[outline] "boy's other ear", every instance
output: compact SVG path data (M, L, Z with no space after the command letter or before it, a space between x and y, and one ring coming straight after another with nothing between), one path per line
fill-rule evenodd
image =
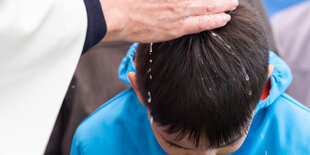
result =
M269 79L274 69L274 66L270 64L269 66L268 64L268 79Z
M140 102L140 103L144 105L141 94L140 93L137 86L136 81L136 74L133 72L129 72L128 75L128 77L134 90L135 91Z
M261 100L264 100L269 96L271 87L271 83L270 79L269 79L274 69L274 66L272 65L268 65L268 80L264 88L261 98Z

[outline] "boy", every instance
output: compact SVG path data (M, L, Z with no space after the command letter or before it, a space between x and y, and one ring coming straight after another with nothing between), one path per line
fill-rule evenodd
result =
M288 66L277 56L273 53L268 51L268 47L262 26L253 10L242 3L235 12L231 13L232 19L228 25L219 29L186 36L171 41L149 44L133 45L124 59L119 70L121 79L131 84L132 88L128 89L106 103L84 121L77 130L72 145L71 154L134 154L208 154L310 154L310 148L310 111L288 95L284 93L292 78Z

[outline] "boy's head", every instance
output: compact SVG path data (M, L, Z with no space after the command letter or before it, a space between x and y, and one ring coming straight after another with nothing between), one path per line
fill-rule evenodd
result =
M165 151L171 154L196 153L231 153L240 147L249 129L252 119L254 110L260 98L268 77L268 44L261 24L254 11L245 4L241 4L235 11L231 13L232 19L225 27L211 31L207 31L196 34L188 35L171 41L156 43L152 44L152 52L149 52L150 48L150 44L140 44L137 49L136 58L136 77L131 73L129 77L141 102L145 105L152 120L151 126L158 141Z

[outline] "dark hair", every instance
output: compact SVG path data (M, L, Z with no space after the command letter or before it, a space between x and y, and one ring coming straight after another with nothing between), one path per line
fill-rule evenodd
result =
M137 85L146 106L149 110L155 122L162 126L168 127L166 131L168 134L173 133L180 133L177 139L182 139L186 134L190 134L189 138L198 148L200 140L206 140L208 143L206 147L213 148L227 144L242 136L247 132L253 112L259 100L267 80L268 68L268 45L262 25L256 12L247 4L242 3L235 11L230 13L232 17L231 21L224 27L210 31L205 31L198 34L192 34L170 41L155 43L152 46L152 53L149 52L150 44L140 44L137 49L136 58ZM147 101L151 95L151 102Z

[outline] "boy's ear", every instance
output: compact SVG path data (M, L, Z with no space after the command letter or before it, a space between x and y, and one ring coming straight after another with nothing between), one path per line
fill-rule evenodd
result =
M129 72L128 75L128 77L134 90L135 91L140 102L140 103L144 105L141 94L140 93L137 86L136 81L136 74L133 72Z

